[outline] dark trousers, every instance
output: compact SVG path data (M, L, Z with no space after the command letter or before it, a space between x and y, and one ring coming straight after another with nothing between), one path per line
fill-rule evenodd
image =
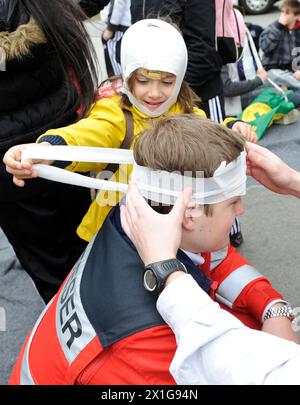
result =
M120 50L121 42L124 32L120 31L116 31L113 36L110 40L106 41L102 38L103 47L107 73L108 77L117 76L122 74L122 71L120 59Z
M17 188L12 182L11 177L2 171L0 177L0 226L13 247L20 262L24 268L32 278L43 299L48 302L57 291L66 276L85 248L87 243L79 238L76 233L76 229L87 210L91 202L89 189L62 184L40 179L27 180L24 189Z

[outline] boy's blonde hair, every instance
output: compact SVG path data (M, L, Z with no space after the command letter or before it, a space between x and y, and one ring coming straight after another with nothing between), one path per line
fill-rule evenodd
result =
M279 8L282 12L283 8L288 8L290 12L294 14L295 15L300 15L300 2L296 0L284 0L279 4Z
M245 144L243 139L231 130L208 119L204 119L194 114L183 114L172 116L158 120L148 129L141 133L134 147L134 157L137 164L148 167L154 170L178 171L183 174L187 171L191 172L194 177L198 171L203 171L205 177L212 177L215 171L219 166L222 161L230 162L236 159L244 148ZM158 211L164 213L169 212L172 207L160 206ZM209 216L212 212L211 206L205 206L205 214Z

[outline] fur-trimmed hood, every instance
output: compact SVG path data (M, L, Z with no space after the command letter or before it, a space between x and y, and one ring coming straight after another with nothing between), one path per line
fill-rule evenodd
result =
M32 17L27 24L20 25L14 32L0 32L0 46L4 51L6 55L6 60L21 59L25 56L27 56L30 54L30 50L33 46L47 43L47 40L44 34L40 28L36 23Z

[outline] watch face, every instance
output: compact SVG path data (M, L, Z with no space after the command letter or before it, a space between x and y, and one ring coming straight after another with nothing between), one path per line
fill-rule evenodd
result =
M149 269L145 271L144 276L144 284L145 288L149 291L154 291L157 285L157 280L152 270Z

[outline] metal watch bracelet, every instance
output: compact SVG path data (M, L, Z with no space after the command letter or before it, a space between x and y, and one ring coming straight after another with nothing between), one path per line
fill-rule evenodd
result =
M295 317L293 309L290 305L286 304L284 304L284 305L273 308L268 309L264 317L264 321L271 318L276 317L286 317L293 321Z

